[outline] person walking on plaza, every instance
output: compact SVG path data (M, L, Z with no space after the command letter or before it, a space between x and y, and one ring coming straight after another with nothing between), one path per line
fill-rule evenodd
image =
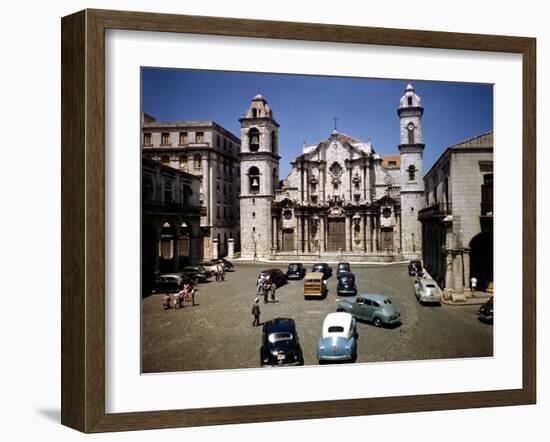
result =
M259 326L260 324L260 313L261 315L259 304L259 297L255 297L254 303L252 307L252 314L254 317L253 326Z
M221 264L219 264L218 267L218 273L219 271L221 281L224 281L225 279L225 269L223 265Z
M476 288L477 284L477 278L474 276L473 275L470 281L471 285L471 292L475 295Z

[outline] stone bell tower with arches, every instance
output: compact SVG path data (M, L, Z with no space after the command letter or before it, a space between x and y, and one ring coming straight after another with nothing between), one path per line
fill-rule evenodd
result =
M402 250L403 256L408 259L420 258L422 254L422 231L421 224L418 218L418 212L422 209L424 201L423 158L424 145L422 139L422 117L424 109L420 97L416 94L412 85L408 84L401 99L397 113L400 119L400 140L399 149L401 158L400 173L401 212Z
M278 132L279 124L274 120L272 111L263 96L259 94L253 98L248 110L240 119L241 127L240 176L241 181L240 206L240 219L241 257L249 259L255 259L269 254L271 250L272 226L271 208L279 178Z

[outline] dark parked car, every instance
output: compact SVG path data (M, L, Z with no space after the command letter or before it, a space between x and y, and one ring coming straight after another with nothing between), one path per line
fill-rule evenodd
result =
M332 275L332 268L326 263L315 263L312 268L312 272L318 272L323 273L324 277L324 279L329 279Z
M492 297L483 305L482 305L478 312L478 318L483 322L489 323L493 323L493 297Z
M421 261L417 260L411 260L408 266L408 271L410 276L414 276L418 273L423 271Z
M294 320L287 318L276 318L265 322L262 329L262 345L260 350L261 366L295 366L304 364L303 356L298 337Z
M287 275L287 279L296 279L300 280L301 279L305 276L306 272L305 268L304 268L303 264L299 263L293 263L289 264L288 269L286 275Z
M351 267L349 263L347 262L339 262L337 268L337 275L340 275L340 273L349 272L351 272Z
M187 282L192 286L194 286L194 282L192 279L181 273L162 274L155 282L153 288L152 293L174 293L180 291L183 287L184 283Z
M210 276L210 273L202 266L188 266L183 268L183 273L190 278L199 282L206 282Z
M287 282L287 276L279 269L267 269L260 272L260 277L264 276L265 277L269 276L271 281L271 282L276 283L275 284L277 288L286 284Z
M351 272L342 272L338 274L337 291L337 295L357 295L357 288L355 282L355 275Z
M213 259L209 261L209 263L214 264L221 264L223 267L225 272L229 272L234 270L234 265L228 260L224 258L220 258L218 259Z

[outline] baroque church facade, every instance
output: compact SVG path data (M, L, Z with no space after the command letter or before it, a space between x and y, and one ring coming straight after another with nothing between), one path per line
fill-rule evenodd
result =
M240 219L241 258L295 259L297 255L302 258L335 257L344 260L386 261L419 258L422 252L422 228L417 216L424 203L422 122L423 106L413 87L409 83L397 109L400 133L399 156L383 157L376 153L371 141L363 141L334 130L327 139L317 143L303 146L302 153L291 161L292 169L286 178L279 182L278 125L266 100L260 94L254 97L249 108L240 120L241 126L240 167L241 174Z

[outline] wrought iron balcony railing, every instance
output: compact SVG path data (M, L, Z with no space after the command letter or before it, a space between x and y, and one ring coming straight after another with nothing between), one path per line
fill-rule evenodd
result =
M196 205L192 205L185 203L173 201L151 200L144 199L142 203L142 210L149 212L160 212L181 213L189 215L198 216L206 216L206 207Z
M422 219L442 217L452 214L452 203L437 203L419 211L418 219Z

